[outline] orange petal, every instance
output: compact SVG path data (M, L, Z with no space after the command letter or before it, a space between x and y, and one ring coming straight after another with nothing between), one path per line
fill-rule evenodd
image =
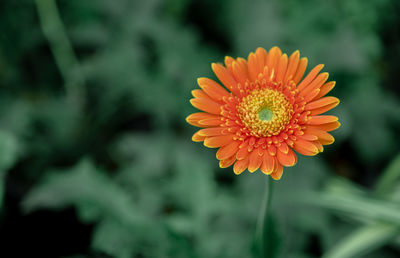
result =
M281 164L279 162L275 161L275 167L274 171L270 176L275 180L279 180L282 176L283 172L283 168Z
M270 145L269 147L268 145L268 151L271 156L275 156L277 151L277 149L274 145Z
M259 69L258 60L255 54L251 52L248 57L248 64L250 80L254 82L258 77L258 74L262 72Z
M238 150L239 145L243 142L240 141L233 141L227 145L222 147L217 151L216 155L217 159L222 160L228 159L229 158L233 156Z
M225 66L227 66L231 65L234 60L235 59L229 56L225 56L224 62L225 64Z
M212 101L213 101L211 97L206 94L203 90L199 89L196 89L191 91L192 95L196 98L201 98L206 99Z
M208 113L200 112L196 112L198 113L194 113L188 116L186 119L187 122L190 123L189 121L198 121L206 119L220 118L219 117L218 115L213 115Z
M303 76L307 66L308 60L307 58L301 58L295 74L294 75L293 80L295 83L299 83L299 82Z
M230 95L225 89L216 82L213 80L206 78L202 77L204 78L198 78L197 83L198 81L198 84L204 91L209 96L213 99L217 100L218 101L222 101L222 99L225 95L225 97L229 97Z
M263 72L266 62L267 55L267 51L263 48L259 47L260 48L257 48L255 53L258 61L259 69L260 72Z
M247 156L245 159L236 161L233 168L234 173L238 175L239 174L241 174L247 167L249 162L249 158Z
M223 135L221 136L207 137L204 141L204 145L207 147L212 148L216 148L224 146L228 144L233 141L233 135Z
M299 88L300 94L298 95L302 96L305 96L311 92L316 89L318 89L325 83L329 76L329 73L325 72L320 74L310 83L311 84L305 86L302 90L300 89ZM300 88L300 85L299 86Z
M269 155L269 154L266 150L265 152L264 150L263 161L260 168L263 173L268 175L272 173L274 170L274 160L275 158Z
M278 150L277 155L277 159L281 165L289 167L295 165L297 161L297 157L295 153L290 149L289 150L286 154Z
M319 108L333 104L338 105L340 101L339 100L338 98L334 97L325 97L311 102L307 104L306 103L305 110L311 110Z
M308 86L314 79L323 68L325 66L322 64L320 64L318 65L312 69L309 73L298 86L297 88L300 92Z
M288 154L289 149L288 145L284 142L282 143L281 144L278 148L279 150L280 151L286 154L287 152Z
M277 81L279 82L284 80L284 78L286 71L287 68L288 58L286 54L285 54L281 56L278 63L277 72Z
M216 118L208 119L204 119L197 122L202 126L200 127L215 127L222 126L220 125L224 122L222 122L220 117Z
M219 163L220 168L225 168L230 166L235 162L236 158L237 157L233 156L229 158L224 160L220 160Z
M322 144L321 143L317 141L318 142L313 142L314 145L318 148L319 152L323 152L324 148Z
M310 115L313 116L319 115L324 113L336 107L339 103L335 103L333 104L332 104L319 108L311 110L311 111Z
M249 158L249 163L248 168L249 172L253 172L257 170L260 166L263 160L262 156L259 155L259 153L258 149L255 149L250 153Z
M197 132L192 136L192 141L197 142L201 142L205 140L207 138L204 136L199 135Z
M247 147L245 148L243 148L239 149L237 153L236 154L236 158L239 160L241 160L248 156L250 153Z
M204 127L199 123L199 119L196 119L196 117L192 115L198 114L200 113L195 113L193 114L192 114L187 117L186 118L186 122L194 126L200 127Z
M269 70L273 70L272 69L276 70L278 62L282 54L282 52L279 47L275 47L277 46L271 48L267 55L266 62L266 66L268 66Z
M189 121L191 122L187 121L188 123L194 126L199 127L207 127L199 123L199 121Z
M247 146L246 147L240 148L237 153L236 156L236 157L238 160L242 160L243 159L249 155L249 152Z
M247 61L243 58L240 57L236 59L237 63L240 64L240 65L245 72L246 70L246 75L248 72L248 66Z
M223 131L227 129L223 127L211 127L213 128L208 128L202 129L198 131L198 134L202 136L216 136L223 135Z
M332 109L337 106L340 102L338 98L332 97L326 97L319 99L309 103L305 106L305 110L311 110L311 115L314 116L324 113Z
M326 83L320 88L320 93L314 98L317 99L324 96L333 89L336 83L335 81L331 81Z
M197 112L190 115L186 118L186 121L190 124L196 126L202 127L202 123L199 121L206 120L219 120L220 124L221 123L220 118L219 116L210 114L208 113L201 112Z
M335 130L340 127L341 124L337 121L335 122L324 124L309 126L311 128L316 128L322 130L327 131L327 132Z
M285 82L286 82L291 78L293 79L295 73L298 67L299 62L299 58L300 54L298 50L291 55L288 61L288 67L285 76Z
M302 135L298 135L297 137L306 141L313 141L318 140L318 137L314 135L310 134L304 134Z
M247 74L247 70L238 62L233 62L232 65L233 75L236 80L237 81L242 85L244 85L248 76Z
M333 136L330 134L324 131L321 132L324 132L324 135L320 135L319 138L319 142L324 145L328 145L333 144L335 140Z
M304 155L309 156L313 156L319 153L319 151L317 147L311 142L300 139L297 139L294 144L293 149L297 152Z
M221 111L221 105L213 101L202 98L194 98L196 99L191 99L190 102L193 106L200 110L213 114L217 114L219 115Z
M304 96L304 101L307 103L311 101L313 99L319 94L320 90L318 87L317 89L314 89L313 91L306 93L308 94Z
M312 125L318 125L330 123L338 121L338 118L336 116L328 115L322 115L318 116L311 116L309 120L308 119L307 124Z
M317 137L319 142L324 145L328 145L333 143L334 141L334 137L330 134L323 130L315 128L311 128L309 127L304 131L308 134L311 134L316 136Z
M225 67L220 64L213 63L212 65L212 69L218 78L222 83L225 86L232 92L237 95L239 92L237 86L237 82L227 70Z

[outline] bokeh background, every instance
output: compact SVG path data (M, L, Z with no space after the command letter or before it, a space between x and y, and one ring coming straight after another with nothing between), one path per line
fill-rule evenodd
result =
M197 87L195 78L203 76L215 78L211 71L210 62L222 62L225 55L246 56L260 46L268 49L278 44L286 54L299 49L302 56L308 57L310 66L321 63L337 83L331 94L340 98L342 103L331 112L339 117L343 126L333 133L337 141L317 157L299 157L298 166L285 169L283 178L276 182L271 218L274 228L267 243L274 248L269 257L400 257L400 90L399 86L400 34L400 2L396 0L284 0L220 0L36 0L0 0L0 257L211 257L258 257L254 245L254 234L267 178L259 172L235 176L231 168L219 169L214 151L190 140L196 129L186 124L185 117L195 110L189 103L190 92Z

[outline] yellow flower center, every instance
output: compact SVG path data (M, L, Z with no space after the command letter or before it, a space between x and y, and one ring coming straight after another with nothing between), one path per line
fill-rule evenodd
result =
M258 137L267 137L279 134L291 120L293 113L293 107L287 100L284 94L278 91L270 89L264 89L260 90L255 90L245 97L243 97L237 108L238 108L239 117L245 126L250 132L251 135Z

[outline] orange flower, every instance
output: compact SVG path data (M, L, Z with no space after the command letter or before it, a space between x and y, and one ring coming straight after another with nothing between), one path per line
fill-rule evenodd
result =
M324 68L322 64L318 65L301 81L307 65L307 58L300 58L299 51L295 51L289 58L278 47L274 47L268 52L262 48L258 48L255 53L250 53L248 59L225 57L225 65L213 63L211 68L225 88L213 80L206 78L199 78L198 83L201 89L192 90L194 98L190 101L193 106L202 111L188 116L186 121L192 125L203 128L193 135L192 140L196 142L203 141L205 146L212 148L219 148L216 154L221 168L229 167L234 164L233 169L236 174L241 174L246 168L252 173L258 169L277 180L281 178L284 166L288 167L296 165L297 157L293 150L303 155L312 156L323 151L323 145L333 144L335 138L327 132L337 129L340 125L336 116L321 114L339 105L339 99L332 97L324 97L335 85L335 81L327 82L328 73L318 73Z

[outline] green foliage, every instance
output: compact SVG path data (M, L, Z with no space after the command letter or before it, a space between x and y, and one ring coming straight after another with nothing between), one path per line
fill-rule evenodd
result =
M377 184L375 193L368 193L363 189L343 179L336 179L332 181L327 190L323 193L316 193L306 192L299 201L331 209L344 215L348 215L353 219L366 223L352 232L335 246L328 251L323 257L332 258L362 257L366 254L379 248L388 243L391 243L399 233L400 229L399 218L400 210L398 203L399 199L397 189L393 189L394 184L399 185L397 178L398 170L398 155L381 176ZM382 199L386 197L386 200Z
M365 226L359 229L354 231L351 235L342 240L341 244L336 247L325 255L322 257L331 258L361 257L368 252L375 249L380 247L386 243L392 240L399 232L399 228L390 224L382 224L373 224Z
M0 153L2 154L0 157L0 208L2 207L4 191L4 186L5 187L4 183L6 175L8 169L12 167L16 161L18 157L18 148L19 148L17 140L14 135L5 131L0 131Z
M389 165L383 173L376 185L376 192L379 194L383 195L389 193L393 190L394 187L399 187L396 183L398 180L400 176L400 154L398 154L390 163Z
M243 227L243 222L254 224L257 216L245 216L235 208L235 200L229 198L230 194L215 188L210 163L204 163L209 157L197 153L189 142L179 143L180 147L171 151L168 146L173 143L174 139L138 135L122 137L115 146L115 151L123 160L119 161L124 165L116 177L109 177L87 160L81 162L73 168L65 171L50 171L41 185L31 191L22 205L27 212L38 209L58 209L72 205L77 207L81 220L87 223L98 223L93 234L92 249L117 257L130 257L134 254L144 254L149 257L171 256L176 257L198 256L203 257L218 257L227 253L232 257L247 257L246 251L252 244L252 238L241 239L242 234L251 235L253 228ZM227 250L229 244L240 240L243 244ZM141 162L132 162L130 155L134 155ZM191 246L190 241L196 242L195 246ZM195 165L188 170L188 164ZM169 173L168 182L164 176ZM174 172L168 172L170 166ZM142 167L152 164L150 168ZM164 166L169 162L169 167Z

